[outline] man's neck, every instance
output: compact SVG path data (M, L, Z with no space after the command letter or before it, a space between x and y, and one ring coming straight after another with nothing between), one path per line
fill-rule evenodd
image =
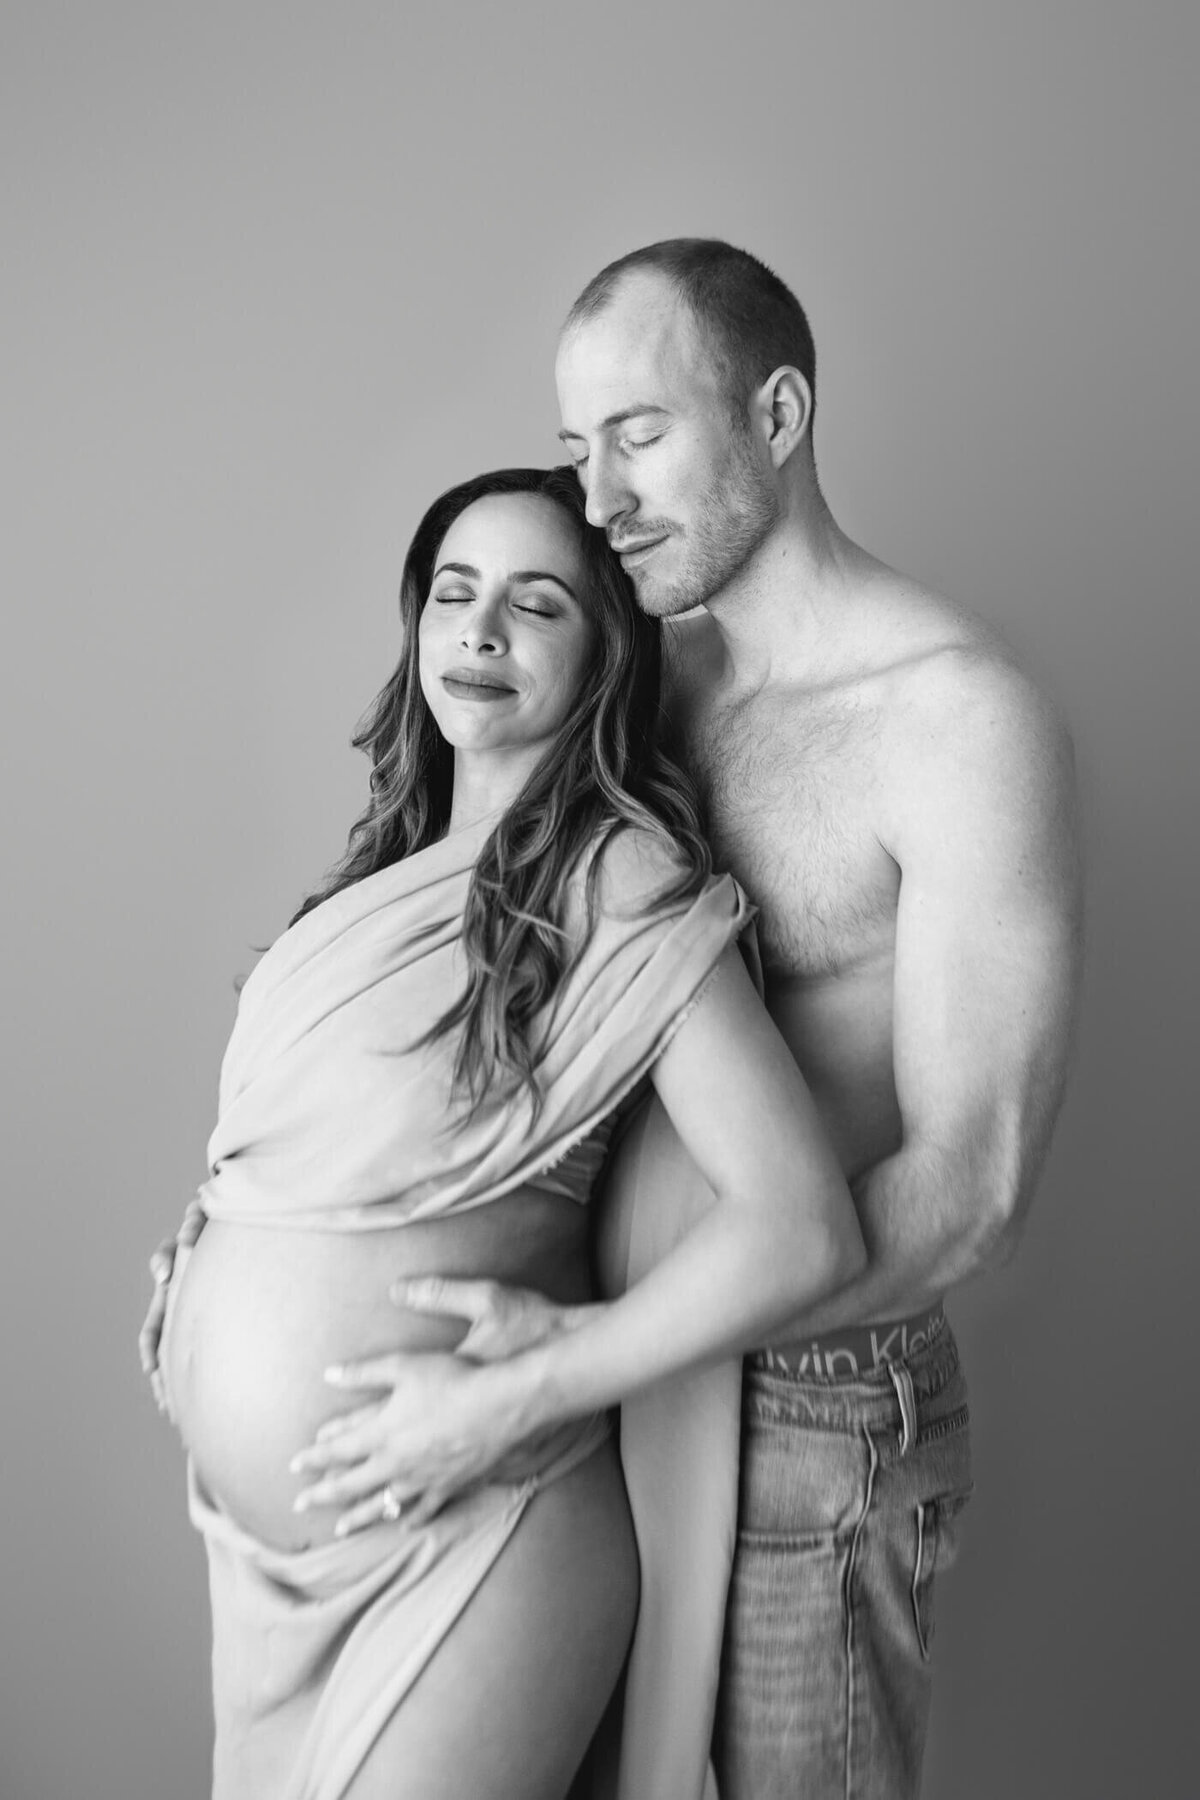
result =
M748 565L705 604L719 638L724 665L718 681L730 698L748 698L772 685L834 674L844 662L852 596L868 572L880 566L842 531L817 491L795 500Z

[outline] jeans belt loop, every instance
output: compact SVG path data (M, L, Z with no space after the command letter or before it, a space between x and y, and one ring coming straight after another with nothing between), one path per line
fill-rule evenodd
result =
M901 1412L900 1451L901 1458L906 1455L915 1441L917 1426L915 1397L911 1375L906 1365L890 1361L885 1365L895 1391Z

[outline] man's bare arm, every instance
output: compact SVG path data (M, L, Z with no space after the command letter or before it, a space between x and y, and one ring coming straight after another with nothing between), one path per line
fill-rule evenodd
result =
M881 841L900 867L894 999L894 1073L903 1127L903 1145L854 1185L870 1265L860 1278L802 1321L805 1331L896 1316L916 1308L1011 1252L1028 1208L1061 1100L1081 951L1080 877L1072 758L1068 737L1050 707L1021 673L997 657L951 650L916 673L887 750Z

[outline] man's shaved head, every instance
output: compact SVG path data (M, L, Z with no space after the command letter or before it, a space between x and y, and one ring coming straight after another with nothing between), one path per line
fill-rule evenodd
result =
M706 349L718 371L733 416L740 419L750 395L777 367L790 366L800 370L815 398L815 349L807 317L795 296L767 266L747 252L715 239L677 238L639 248L608 264L587 284L571 308L563 329L567 333L601 314L613 300L625 277L639 271L656 272L668 280L693 318Z

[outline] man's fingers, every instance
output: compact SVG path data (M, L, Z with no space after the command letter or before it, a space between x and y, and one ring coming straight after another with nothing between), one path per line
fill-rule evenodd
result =
M308 1446L294 1457L289 1464L289 1472L298 1474L329 1471L350 1466L374 1454L379 1447L376 1436L356 1429L328 1440Z
M547 1329L542 1316L531 1312L518 1313L514 1308L508 1315L492 1314L475 1319L455 1349L456 1356L483 1362L505 1359L547 1335Z
M369 1423L376 1418L383 1403L377 1401L347 1413L338 1415L325 1422L315 1434L315 1444L323 1445Z
M379 1357L346 1364L332 1365L325 1370L324 1377L327 1383L339 1388L361 1388L392 1389L398 1382L402 1359L393 1353Z
M405 1518L414 1529L426 1523L440 1512L447 1502L452 1497L450 1493L437 1488L427 1488L424 1492L414 1498L411 1507L405 1507Z
M340 1515L335 1523L334 1530L335 1537L342 1538L388 1518L382 1491L375 1494Z
M493 1281L438 1277L422 1277L395 1283L389 1291L392 1299L396 1304L417 1312L449 1315L466 1319L476 1324L495 1313L501 1301L505 1289Z
M371 1457L351 1468L327 1476L300 1491L292 1505L295 1513L304 1513L317 1506L335 1506L344 1508L364 1500L371 1494L379 1492L386 1481L386 1471ZM393 1485L402 1498L402 1491L397 1484Z

